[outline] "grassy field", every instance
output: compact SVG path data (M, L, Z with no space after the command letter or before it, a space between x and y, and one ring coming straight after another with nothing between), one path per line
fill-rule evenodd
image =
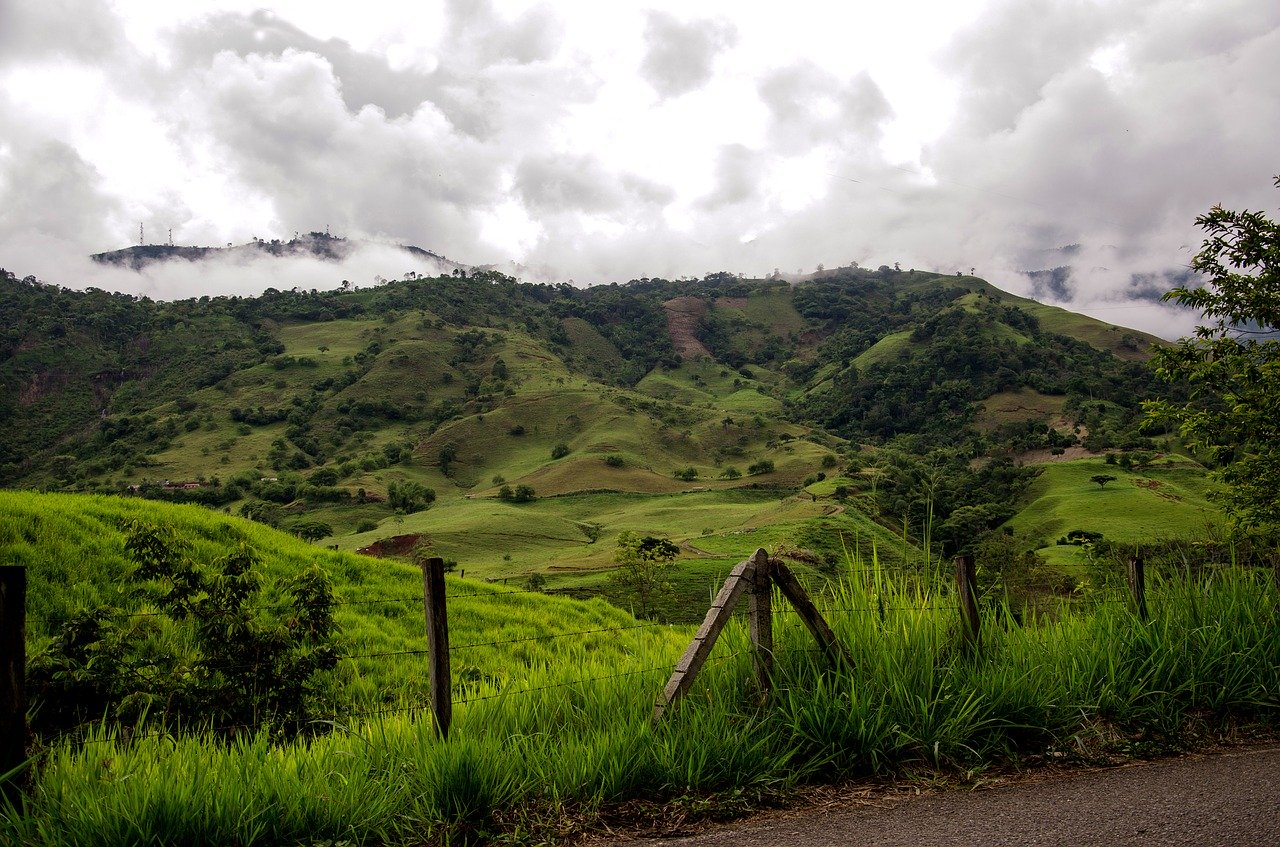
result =
M832 671L784 605L775 608L775 692L763 707L755 689L745 625L732 621L691 693L662 722L651 721L652 706L680 648L674 641L642 642L625 656L573 638L549 639L546 661L524 661L510 644L509 670L499 678L480 677L455 695L453 728L448 743L438 740L429 721L401 713L340 720L332 733L302 743L274 744L263 735L220 742L144 734L130 741L107 729L81 743L50 743L36 773L30 801L22 812L0 812L0 839L10 844L98 846L152 843L275 845L312 844L545 843L577 837L622 803L673 804L674 814L741 809L804 783L826 783L869 774L974 773L996 764L1026 765L1041 760L1092 762L1120 754L1169 748L1222 731L1239 721L1273 722L1280 713L1280 641L1274 628L1274 589L1266 575L1229 572L1192 584L1155 582L1150 591L1151 621L1142 624L1114 597L1023 627L987 626L980 651L960 649L954 600L925 584L892 578L867 560L845 562L840 587L819 602L852 663ZM547 618L574 606L547 606Z
M208 563L244 542L260 553L262 572L272 581L284 580L316 562L330 575L339 604L336 617L343 631L341 652L352 657L422 650L425 646L421 571L404 563L324 549L256 523L192 506L178 506L120 497L0 492L0 564L28 567L28 633L32 650L39 650L56 628L79 609L107 605L136 610L138 601L123 591L126 573L134 567L125 552L121 519L139 519L171 527L189 544L192 560ZM455 644L479 644L458 659L473 676L504 680L523 667L545 665L561 650L555 641L566 633L606 629L610 634L574 641L603 659L622 660L641 652L678 650L686 633L665 628L631 629L637 623L626 612L599 599L583 601L512 590L479 580L448 577L451 625ZM427 678L422 658L411 654L399 657L357 658L341 663L335 676L340 700L355 705L422 700ZM487 642L521 640L516 648L500 648ZM264 602L279 605L281 597L269 590Z
M982 402L980 411L976 417L975 424L980 431L989 433L1003 424L1030 419L1047 422L1061 416L1067 397L1046 395L1029 388L1024 387L1014 391L1005 391L993 395Z
M1020 536L1036 544L1049 562L1071 571L1083 562L1081 547L1055 543L1069 531L1078 529L1100 533L1107 539L1124 543L1149 542L1177 538L1195 538L1219 532L1223 526L1222 512L1208 498L1212 485L1201 467L1180 459L1158 460L1144 469L1128 471L1097 458L1040 465L1042 472L1025 493L1021 510L1006 525ZM1108 475L1117 478L1101 486L1090 480L1094 475Z

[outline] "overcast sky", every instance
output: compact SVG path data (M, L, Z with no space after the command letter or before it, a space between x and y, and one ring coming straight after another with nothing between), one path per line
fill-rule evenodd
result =
M317 230L382 243L411 243L468 264L519 262L528 277L591 283L728 270L753 276L857 263L975 273L1008 290L1170 336L1193 322L1136 300L1167 289L1202 240L1193 219L1214 205L1275 211L1280 201L1271 177L1280 171L1280 8L1276 0L948 0L737 2L491 2L219 3L142 0L0 0L0 267L71 287L96 286L164 297L370 282L411 269L392 250L366 249L341 268L300 261L266 267L167 267L136 275L92 266L85 255L136 244L139 222L151 241L210 246Z

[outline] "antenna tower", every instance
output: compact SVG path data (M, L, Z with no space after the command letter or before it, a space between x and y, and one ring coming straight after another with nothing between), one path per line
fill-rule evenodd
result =
M168 242L169 246L173 246L172 228L168 228Z
M140 222L139 227L139 246L142 246L144 243L144 235L143 224L144 223Z

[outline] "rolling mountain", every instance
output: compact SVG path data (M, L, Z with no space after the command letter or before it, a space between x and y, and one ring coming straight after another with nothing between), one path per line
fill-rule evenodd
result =
M606 545L590 546L599 535L673 520L705 555L732 550L732 533L794 527L777 541L838 550L846 537L880 538L884 556L895 557L889 525L954 546L1008 518L1031 475L1016 462L1029 453L1154 448L1153 435L1142 430L1139 400L1163 391L1143 362L1158 339L1004 293L979 278L840 267L798 282L714 274L693 282L648 279L591 288L525 284L490 270L397 280L374 288L158 302L95 290L74 291L4 274L0 281L0 486L124 492L226 508L352 549L411 530L448 555L469 544L491 574L609 563ZM515 491L568 499L541 515L546 524L533 534ZM287 250L341 249L339 239L315 239Z

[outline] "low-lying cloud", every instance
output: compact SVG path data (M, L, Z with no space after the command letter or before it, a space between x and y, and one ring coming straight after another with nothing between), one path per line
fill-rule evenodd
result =
M900 116L901 82L820 49L787 52L773 36L780 10L690 19L679 8L622 8L567 17L537 3L521 10L450 0L432 22L362 40L314 34L299 20L263 12L192 15L157 35L159 49L139 47L118 8L94 0L68 7L25 0L0 8L0 264L21 275L163 297L331 286L418 271L395 247L367 247L338 265L300 257L239 266L228 260L151 266L138 275L88 262L87 255L134 241L141 222L149 240L216 246L321 229L375 244L415 244L467 264L538 269L537 276L584 284L727 270L751 276L860 263L979 274L1001 287L1169 336L1189 329L1193 318L1152 302L1163 287L1181 281L1202 237L1193 220L1216 202L1232 208L1276 209L1274 138L1280 137L1280 7L1270 4L1203 5L1167 0L1097 5L1058 0L989 3L940 50L910 58L945 74L955 97L936 106L948 119L906 160L885 145ZM820 26L856 29L861 21L824 19ZM614 42L591 38L608 18ZM884 33L910 47L912 33Z

